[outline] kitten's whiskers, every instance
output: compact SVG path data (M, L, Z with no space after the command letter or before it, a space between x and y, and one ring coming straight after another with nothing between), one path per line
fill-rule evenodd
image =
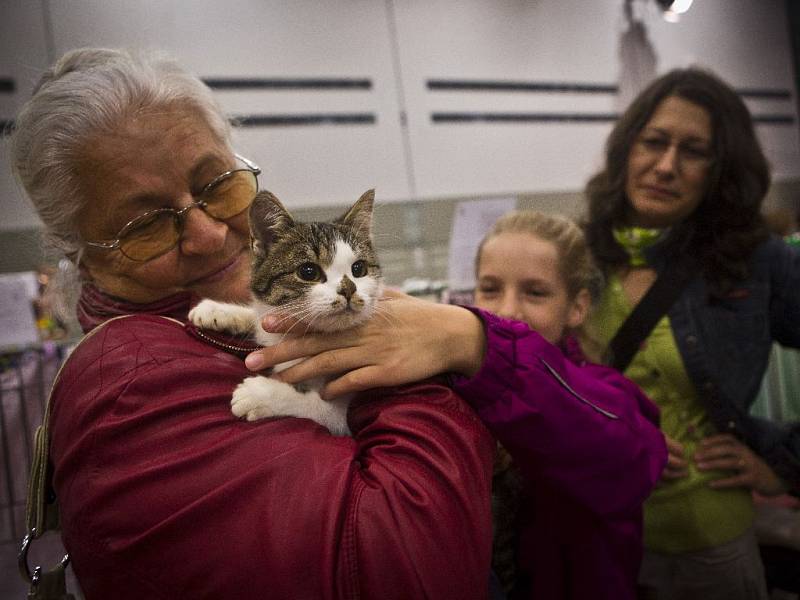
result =
M392 326L402 323L400 317L394 315L385 309L382 305L382 300L375 305L372 315L373 318L379 318L389 325Z

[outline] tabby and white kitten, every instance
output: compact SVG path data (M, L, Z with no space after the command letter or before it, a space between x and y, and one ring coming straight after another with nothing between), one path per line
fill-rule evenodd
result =
M283 335L264 332L260 326L261 319L267 314L276 313L302 319L308 331L331 332L348 329L366 321L374 313L383 288L381 272L371 238L374 190L369 190L341 217L331 222L302 223L294 220L276 197L263 190L255 198L249 212L253 257L251 285L253 300L249 307L204 300L189 312L189 319L199 327L253 335L258 343L267 347L280 341ZM342 397L328 402L318 396L324 380L307 381L295 386L262 376L253 376L245 379L234 391L231 403L233 414L249 421L271 417L291 416L310 419L324 426L334 435L350 435L346 417L350 397ZM275 366L275 372L289 368L295 361Z

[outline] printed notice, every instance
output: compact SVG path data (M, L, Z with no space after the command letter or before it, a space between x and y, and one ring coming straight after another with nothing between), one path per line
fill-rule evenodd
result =
M22 272L0 275L0 348L5 349L22 347L39 342L39 338L34 315L33 302L36 296L38 284L35 272Z

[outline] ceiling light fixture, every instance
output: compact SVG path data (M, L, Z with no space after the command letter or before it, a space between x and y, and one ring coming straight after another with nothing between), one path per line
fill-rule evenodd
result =
M676 23L680 20L680 16L688 11L694 0L656 0L657 3L663 11L663 18L670 23Z

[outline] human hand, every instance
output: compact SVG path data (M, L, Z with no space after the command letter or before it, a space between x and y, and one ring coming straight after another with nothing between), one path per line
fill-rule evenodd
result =
M295 383L317 377L334 377L321 392L322 398L329 399L349 393L367 389L408 383L446 372L455 372L470 376L479 370L484 355L485 335L480 319L462 307L423 301L399 292L386 291L380 301L375 315L365 324L349 330L333 333L310 333L302 336L290 333L279 344L250 353L245 362L250 370L259 370L298 358L305 360L273 376L284 382ZM267 331L279 333L291 332L299 323L294 319L273 315L265 318L262 324Z
M774 496L779 495L787 491L787 487L784 483L764 461L747 446L730 434L716 434L703 439L699 444L694 456L699 471L718 470L734 471L735 475L714 480L709 483L710 487L717 489L723 489L737 487L745 487L756 491L765 496Z
M688 464L684 457L684 449L682 444L667 435L664 435L668 451L668 461L660 479L667 481L674 480L688 476Z

